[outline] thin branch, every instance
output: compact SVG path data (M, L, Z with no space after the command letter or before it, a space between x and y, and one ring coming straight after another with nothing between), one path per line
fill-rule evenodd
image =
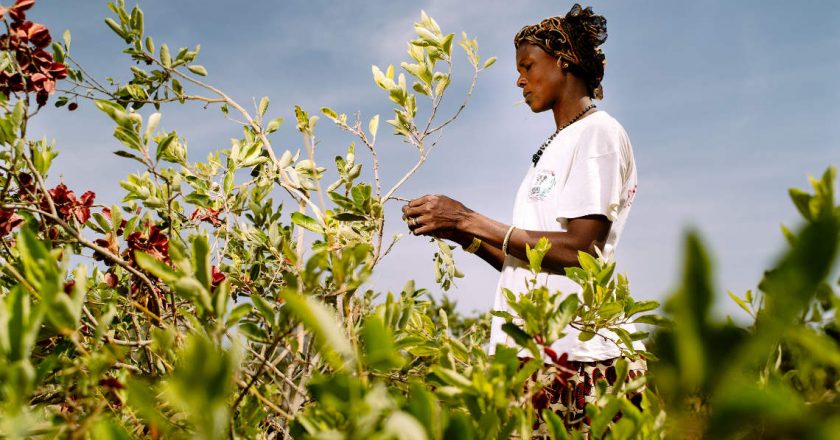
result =
M250 126L254 129L261 140L273 164L277 164L277 159L270 142L267 138L263 129L250 115L245 109L219 89L183 73L173 68L164 66L155 60L161 67L181 78L198 86L211 91L221 97L225 103L229 105L238 111L243 115ZM308 206L312 209L313 213L321 223L324 223L323 214L311 201L308 197L295 187L286 173L280 168L280 174L283 180L282 187L295 197L305 201Z
M250 352L259 360L266 363L266 366L278 377L290 386L294 388L297 392L302 394L306 394L306 391L297 384L290 379L284 374L275 366L273 362L269 362L266 358L256 351L249 347L248 348L249 352Z
M36 208L30 207L26 205L3 205L3 209L21 209L39 214L55 222L73 236L80 244L101 254L114 263L136 276L149 288L151 292L155 292L157 289L151 280L144 274L133 267L127 262L107 249L93 243L83 237L80 232L57 216ZM166 324L158 317L144 307L141 309L149 314L161 324L162 327ZM140 305L133 301L132 301L133 304Z
M429 131L425 132L425 136L431 134L442 129L454 121L466 107L470 99L476 85L479 72L484 69L475 68L471 83L464 101L454 115L442 124L434 128Z
M5 270L22 285L37 299L40 299L40 295L37 291L8 261L4 259L0 261L0 262Z
M235 413L236 409L243 399L244 397L261 375L268 361L268 358L263 358L262 361L248 383L244 387L231 407L231 414ZM274 339L269 347L268 352L273 352L281 340L282 340L291 333L292 329L290 329L282 334L276 334Z

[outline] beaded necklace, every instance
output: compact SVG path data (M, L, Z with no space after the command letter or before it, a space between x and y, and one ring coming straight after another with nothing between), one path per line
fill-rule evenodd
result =
M536 153L531 156L534 168L539 161L545 149L551 142L559 133L561 131L580 119L584 115L589 111L597 107L593 104L590 104L580 113L564 125L560 127L541 145Z

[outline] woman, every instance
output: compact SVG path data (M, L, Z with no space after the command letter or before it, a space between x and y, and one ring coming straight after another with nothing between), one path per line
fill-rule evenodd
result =
M516 84L522 89L525 102L534 113L552 110L556 129L530 158L526 174L516 195L511 225L495 221L465 207L462 203L442 195L427 195L411 201L403 209L404 216L413 234L450 238L501 271L493 310L509 310L501 291L506 288L521 294L531 274L526 257L526 243L533 247L542 236L552 243L536 281L552 290L572 294L580 291L580 286L563 275L565 267L578 266L578 251L611 257L624 227L636 189L636 172L631 144L622 126L604 111L597 111L593 101L602 97L601 81L604 74L605 57L600 47L607 38L606 19L576 4L566 16L549 18L537 24L524 27L514 38L518 76ZM577 330L567 327L567 336L551 344L556 353L566 353L577 374L569 380L572 390L549 390L552 409L559 409L570 427L584 420L583 407L594 395L593 379L609 378L615 381L613 363L621 354L615 344L598 337L580 342ZM493 317L488 353L493 355L497 344L516 345L501 329L504 319ZM631 377L645 369L643 360L631 363ZM579 398L562 401L562 394Z

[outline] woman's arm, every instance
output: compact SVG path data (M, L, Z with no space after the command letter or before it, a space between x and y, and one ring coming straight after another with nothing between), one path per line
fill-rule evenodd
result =
M505 257L500 248L499 247L495 247L483 240L480 246L474 254L481 258L497 270L501 271L504 263ZM431 234L442 238L449 239L465 248L469 246L475 236L453 230L449 235L439 235Z
M440 235L458 237L456 241L463 245L474 236L482 240L480 256L499 270L504 260L504 256L501 251L505 235L509 226L491 219L467 208L459 202L445 196L422 196L412 201L403 208L404 215L409 220L409 226L416 235ZM552 245L543 261L543 268L549 272L563 273L565 267L578 266L578 251L584 251L594 255L596 246L601 248L606 241L612 224L604 215L590 215L569 220L566 232L533 231L514 229L508 241L507 253L523 261L527 261L526 251L525 247L526 243L533 248L541 237L547 238Z

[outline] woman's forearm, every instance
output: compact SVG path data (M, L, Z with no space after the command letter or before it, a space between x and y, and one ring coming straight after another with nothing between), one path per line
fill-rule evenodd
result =
M576 231L571 231L572 227L570 220L570 232L531 231L514 228L508 240L507 253L523 261L527 261L526 244L533 248L541 237L546 237L552 245L543 261L543 268L551 272L563 273L564 268L578 266L578 251L594 253L594 247L604 242L609 232L610 223L605 218L599 219L593 219L585 218L590 221L574 224ZM504 261L502 250L505 235L510 227L473 211L466 214L463 220L458 226L459 231L468 236L473 236L482 240L482 251L493 255L494 261Z

